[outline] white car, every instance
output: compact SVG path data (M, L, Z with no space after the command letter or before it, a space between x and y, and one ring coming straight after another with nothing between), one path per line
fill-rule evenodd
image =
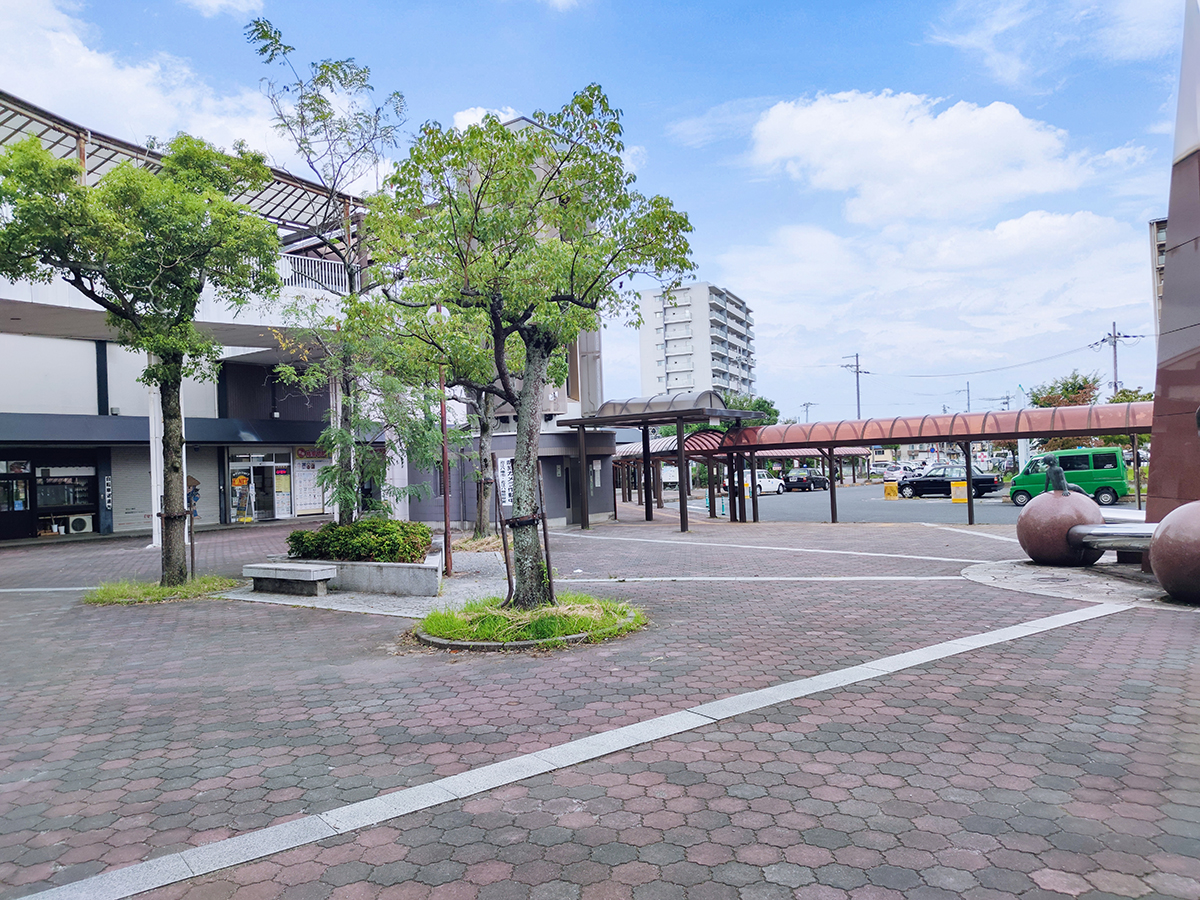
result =
M917 470L913 466L906 464L894 464L887 467L884 472L884 482L897 482L906 477L916 474Z
M763 470L758 470L756 474L756 492L760 495L767 493L783 494L785 490L784 484L781 479L769 474ZM751 484L751 472L747 470L742 473L747 493ZM728 491L728 482L722 485L723 490Z

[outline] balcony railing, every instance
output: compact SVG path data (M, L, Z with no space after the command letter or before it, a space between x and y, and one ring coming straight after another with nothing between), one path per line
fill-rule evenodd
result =
M345 267L337 261L285 253L280 255L279 272L284 287L300 288L324 291L337 294L348 294L350 289Z

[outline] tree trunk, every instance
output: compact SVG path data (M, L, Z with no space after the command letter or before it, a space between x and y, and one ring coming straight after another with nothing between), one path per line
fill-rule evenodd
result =
M482 538L491 534L491 507L493 486L490 459L491 455L494 405L494 396L487 392L481 392L476 398L476 406L479 416L479 450L477 460L478 481L474 538Z
M357 511L361 503L361 490L355 477L355 469L353 456L356 437L353 431L353 399L354 381L349 369L350 361L348 351L343 357L343 368L340 378L340 394L339 425L343 432L343 439L336 464L340 470L339 482L343 487L342 493L351 499L351 502L338 504L338 521L340 525L349 525L355 520Z
M526 361L517 410L517 430L513 466L513 517L531 516L537 509L537 468L544 393L552 344L548 341L538 341L535 334L526 340ZM550 603L551 599L544 555L537 524L512 529L514 554L515 586L513 605L519 608L531 608Z
M168 358L161 359L161 365L167 376L158 385L162 411L163 433L162 439L163 471L162 538L162 568L161 585L166 586L182 585L187 582L186 530L186 509L184 497L183 454L183 426L180 397L182 358Z

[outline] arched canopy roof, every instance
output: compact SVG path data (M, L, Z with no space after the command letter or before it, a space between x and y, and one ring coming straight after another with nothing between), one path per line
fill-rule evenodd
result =
M645 426L677 423L681 419L685 422L720 420L741 422L766 417L763 412L728 408L719 393L710 390L699 392L662 394L619 401L608 400L600 406L595 415L573 419L559 419L558 424L569 427L622 426Z
M1007 440L1045 436L1076 437L1150 432L1152 423L1153 401L965 413L746 427L728 432L716 452L746 452L759 449L826 448L839 445L914 444L970 440Z

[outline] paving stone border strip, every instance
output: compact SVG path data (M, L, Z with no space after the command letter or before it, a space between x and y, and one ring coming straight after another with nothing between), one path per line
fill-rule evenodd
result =
M533 776L582 763L757 710L864 681L967 652L1130 610L1130 604L1098 603L1080 609L974 635L958 638L839 670L717 700L488 765L434 781L129 866L30 895L45 900L125 900L138 894L360 829L517 782Z
M581 643L592 638L603 638L634 621L637 612L631 612L621 621L601 629L564 636L530 640L503 642L491 642L456 640L437 637L429 634L417 628L413 628L413 635L420 642L440 649L463 650L482 652L494 652L517 651Z

